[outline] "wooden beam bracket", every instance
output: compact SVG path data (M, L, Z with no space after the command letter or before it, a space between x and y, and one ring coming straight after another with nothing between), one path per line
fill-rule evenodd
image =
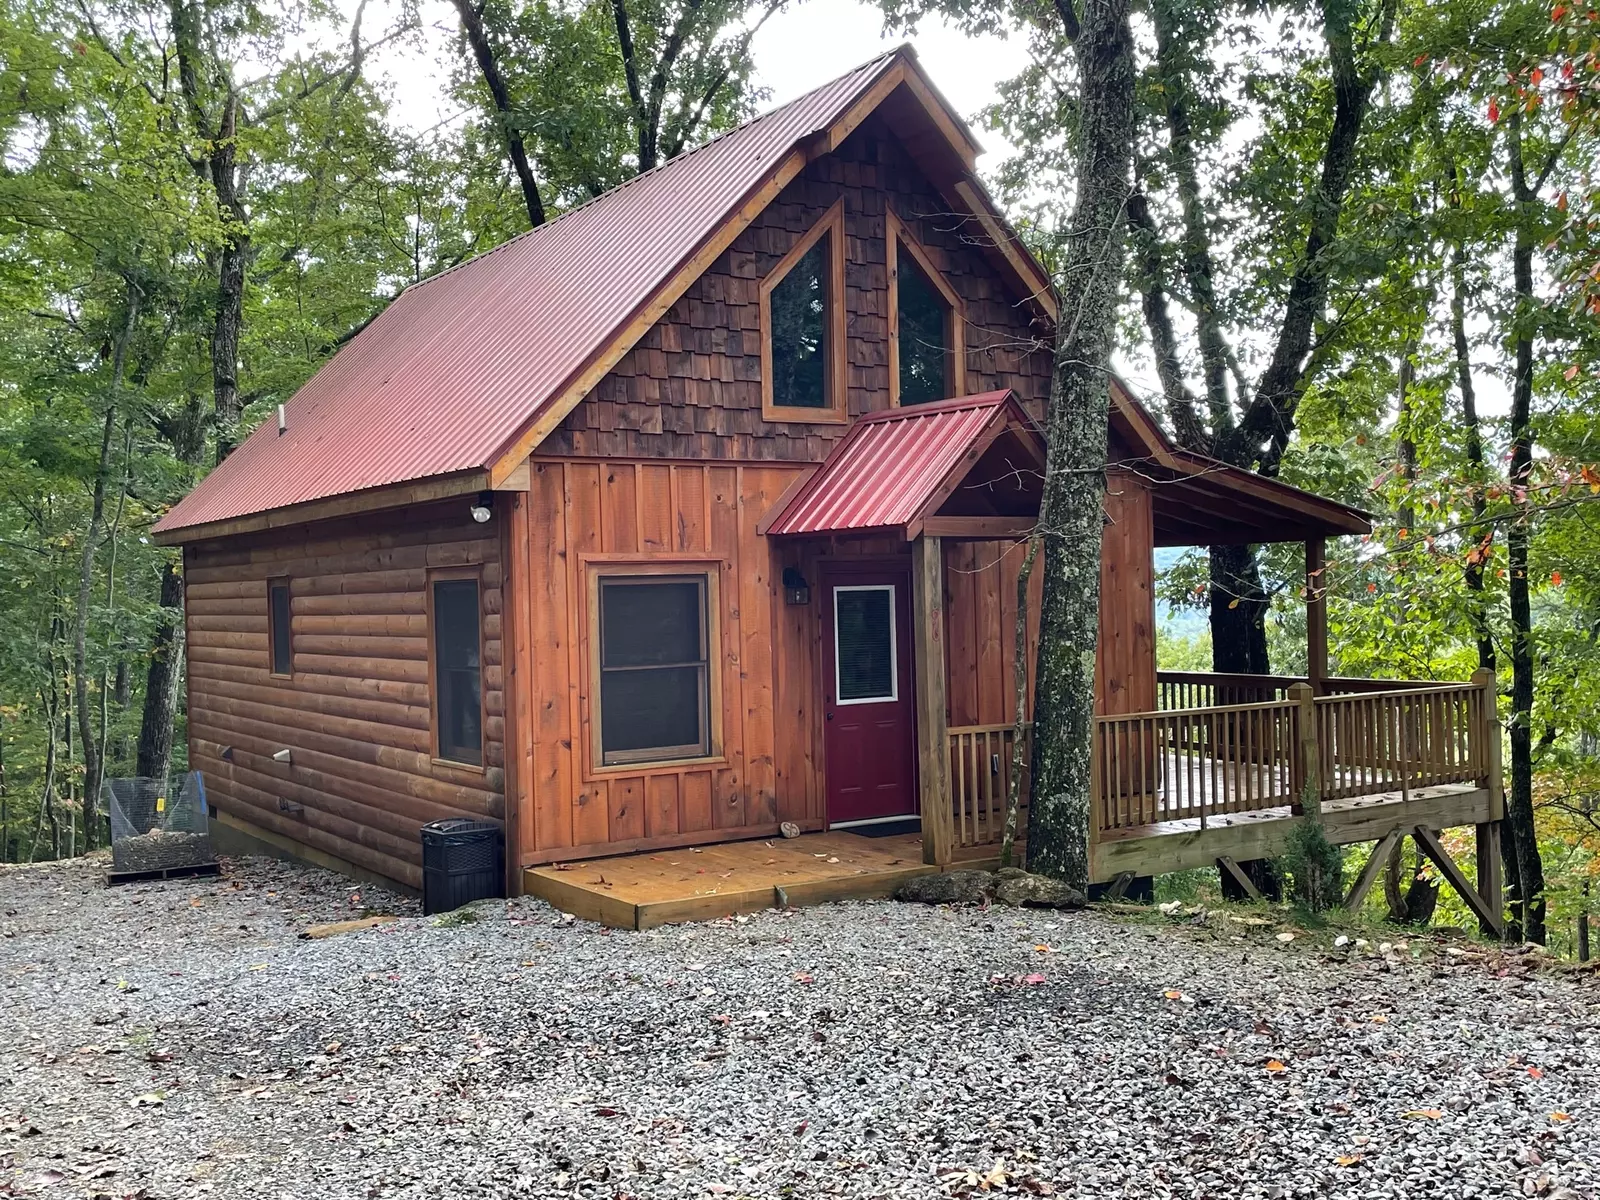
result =
M1402 830L1392 830L1375 844L1370 856L1343 903L1343 907L1350 912L1358 911L1395 847L1404 835Z
M1483 924L1491 928L1497 936L1503 936L1505 928L1503 913L1492 907L1469 881L1443 845L1435 831L1425 826L1415 826L1412 832L1418 846L1439 869L1446 879Z
M1232 857L1226 856L1220 856L1217 860L1218 869L1230 878L1255 902L1261 902L1264 898L1255 884Z

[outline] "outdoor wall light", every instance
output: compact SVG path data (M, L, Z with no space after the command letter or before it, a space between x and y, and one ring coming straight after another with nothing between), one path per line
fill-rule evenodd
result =
M785 603L789 605L807 605L810 601L809 585L798 568L792 567L784 567L782 575Z
M477 523L481 524L486 523L491 519L493 495L489 490L480 493L470 511L472 519Z

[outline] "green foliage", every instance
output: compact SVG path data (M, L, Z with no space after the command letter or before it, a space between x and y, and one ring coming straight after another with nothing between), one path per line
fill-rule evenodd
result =
M1294 896L1297 902L1313 913L1319 913L1336 908L1342 900L1342 858L1340 850L1329 841L1321 822L1305 819L1292 830L1282 861L1292 879Z

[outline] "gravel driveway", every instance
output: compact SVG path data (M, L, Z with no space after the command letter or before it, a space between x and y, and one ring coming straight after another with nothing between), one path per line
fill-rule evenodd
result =
M1415 944L1395 953L1329 951L1325 935L1284 943L1260 925L1159 926L1106 915L936 909L863 902L641 933L610 933L529 901L488 905L475 923L423 920L411 904L315 870L237 859L224 878L105 888L89 863L0 870L0 1195L55 1197L689 1197L933 1197L947 1195L1261 1197L1592 1196L1600 1182L1600 989L1593 980L1516 969L1518 961ZM389 925L314 942L297 937L306 924L358 916L361 903L405 914Z

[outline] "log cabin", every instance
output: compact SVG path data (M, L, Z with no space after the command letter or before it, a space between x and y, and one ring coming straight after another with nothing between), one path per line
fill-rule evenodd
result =
M481 255L408 288L160 521L155 533L184 554L190 760L224 829L357 875L420 885L419 825L453 815L503 823L508 884L624 926L772 903L772 884L705 889L683 851L752 846L765 864L791 849L774 838L786 824L819 839L785 859L779 896L865 894L899 876L993 857L1012 771L1017 571L1038 511L1054 328L1061 296L977 179L974 137L904 46ZM1370 529L1362 512L1177 448L1125 386L1111 384L1095 762L1094 879L1099 882L1277 853L1313 798L1338 841L1475 823L1487 849L1500 803L1492 682L1427 685L1332 679L1319 581L1325 540ZM1308 548L1308 677L1171 675L1156 670L1153 551L1160 546L1301 541ZM584 892L568 863L622 855L601 882L646 862L640 896L676 870L680 890L658 904ZM1473 897L1499 912L1490 871Z

